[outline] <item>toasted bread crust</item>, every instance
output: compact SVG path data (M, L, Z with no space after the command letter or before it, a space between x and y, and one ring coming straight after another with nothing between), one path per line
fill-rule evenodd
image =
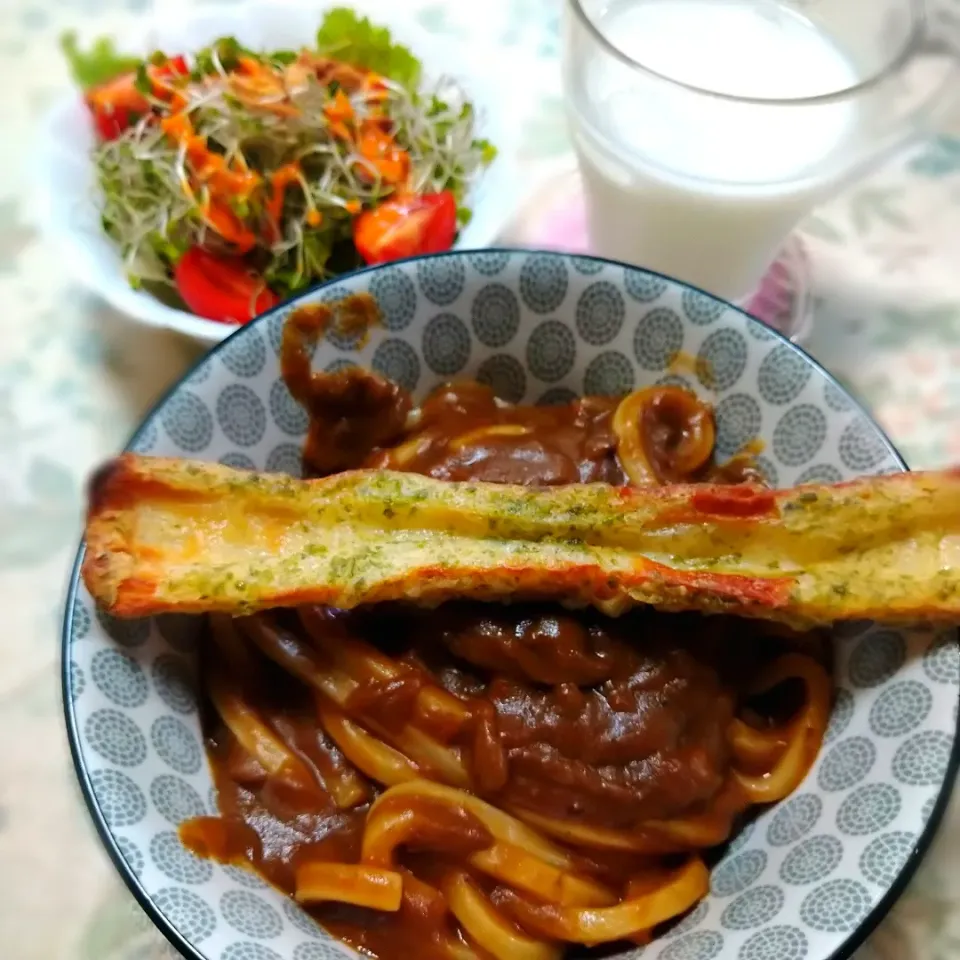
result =
M960 612L960 473L903 474L776 492L746 485L616 488L599 484L540 489L478 483L447 483L412 474L383 471L353 471L314 481L240 471L219 465L125 454L98 471L91 483L83 579L94 598L117 617L173 612L240 612L312 602L344 607L401 598L431 605L457 596L485 599L550 598L574 605L593 604L613 614L639 602L665 609L733 613L806 625L860 617L889 620L955 618Z

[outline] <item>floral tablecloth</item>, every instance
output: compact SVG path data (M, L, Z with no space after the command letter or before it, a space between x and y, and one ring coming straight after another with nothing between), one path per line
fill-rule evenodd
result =
M149 406L197 355L198 348L174 336L130 326L99 302L63 280L63 272L34 229L31 213L30 159L38 117L68 83L55 44L64 27L96 19L108 32L144 10L147 0L1 0L0 5L0 606L6 614L0 637L0 955L11 960L151 960L172 955L115 876L93 833L73 780L61 719L58 672L60 604L79 529L83 482L92 466L122 445ZM816 317L810 349L872 408L915 468L960 461L960 109L951 126L812 216L805 228L812 262ZM527 202L509 239L524 241L550 198L549 178L571 164L557 81L559 0L489 0L476 4L403 0L423 26L465 43L479 37L498 43L515 78L517 122L523 126L522 164ZM960 808L955 801L932 852L906 894L862 952L884 960L944 960L960 955Z

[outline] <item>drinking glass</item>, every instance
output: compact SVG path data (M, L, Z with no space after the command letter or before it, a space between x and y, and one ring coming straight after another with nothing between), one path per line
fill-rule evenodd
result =
M568 117L582 177L591 252L662 272L734 302L748 303L792 230L814 206L889 153L928 129L960 90L955 26L945 22L935 30L925 3L912 0L565 0L563 78Z

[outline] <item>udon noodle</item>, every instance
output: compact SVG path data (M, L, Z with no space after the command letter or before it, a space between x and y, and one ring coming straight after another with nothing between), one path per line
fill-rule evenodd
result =
M376 957L556 959L569 944L644 943L695 905L709 890L709 860L754 806L777 802L799 786L820 748L832 703L828 656L821 637L734 619L635 612L616 620L542 604L449 603L430 611L397 604L345 612L315 607L236 618L212 615L200 671L207 701L204 721L221 814L183 825L183 840L195 852L255 868L344 941ZM456 384L438 390L417 410L401 388L360 370L310 378L288 337L286 367L291 392L312 414L304 466L315 475L366 465L422 472L441 479L553 484L579 481L638 484L758 479L748 456L717 465L712 409L672 385L641 390L622 399L588 398L557 407L511 407L480 384Z

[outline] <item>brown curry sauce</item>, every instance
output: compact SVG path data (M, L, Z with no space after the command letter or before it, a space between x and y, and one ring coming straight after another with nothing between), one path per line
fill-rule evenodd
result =
M355 694L357 711L377 711L378 721L393 728L406 722L424 676L470 704L472 721L452 739L468 759L478 795L497 805L610 828L624 828L712 809L721 793L732 762L726 732L757 668L790 645L810 646L806 638L771 638L770 627L729 619L636 611L617 620L549 605L450 603L430 612L397 605L341 613L320 611L314 617L336 617L347 632L370 643L404 667L403 676L390 682L373 677ZM435 391L416 412L404 390L376 375L353 367L319 378L287 348L283 368L291 392L310 412L311 424L304 456L305 474L320 475L357 467L386 467L419 472L436 478L541 485L586 482L626 483L611 423L618 401L597 396L554 407L509 406L479 383L450 384ZM193 851L224 861L252 866L276 887L292 894L297 866L315 859L357 863L367 805L340 811L322 790L307 795L266 778L209 707L202 718L221 814L184 825L180 836ZM411 878L400 912L387 914L332 904L309 909L333 934L374 957L439 959L436 935L450 920L437 892ZM295 750L319 783L346 760L323 731L307 688L264 657L254 703ZM670 454L682 441L685 425L665 392L659 415L642 421L650 460L663 480L738 482L759 477L746 456L719 467L712 460L694 476L677 476ZM458 819L439 809L424 812L452 858L489 843L482 826L467 814ZM640 862L635 854L584 854L583 870L605 880L622 883ZM429 855L407 847L402 863L427 882L446 867L434 835ZM291 611L268 614L270 628L304 634L304 620ZM288 325L286 337L315 335ZM426 729L447 743L449 731L431 729Z

